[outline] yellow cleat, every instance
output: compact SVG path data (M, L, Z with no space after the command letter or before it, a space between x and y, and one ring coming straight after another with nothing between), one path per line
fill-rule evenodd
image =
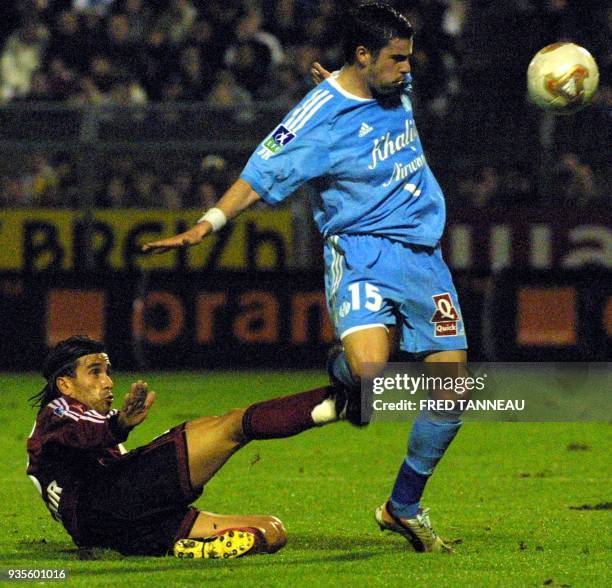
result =
M445 543L435 532L431 526L429 518L429 509L420 510L414 518L402 518L394 516L389 509L389 501L387 501L376 509L375 516L377 522L382 532L386 530L397 533L406 538L417 552L428 552L449 553L453 552L452 548Z
M227 529L214 536L202 539L182 539L176 542L174 546L174 555L179 558L190 559L231 559L243 556L250 552L256 544L257 538L255 531L250 529Z

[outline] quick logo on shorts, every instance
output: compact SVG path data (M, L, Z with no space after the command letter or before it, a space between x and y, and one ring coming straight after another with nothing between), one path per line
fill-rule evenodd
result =
M433 315L430 321L434 326L434 335L437 337L455 336L459 334L457 324L460 319L459 315L453 304L450 293L445 293L432 296L436 310Z

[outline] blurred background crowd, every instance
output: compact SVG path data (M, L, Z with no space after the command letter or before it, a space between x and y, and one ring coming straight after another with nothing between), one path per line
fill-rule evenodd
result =
M392 2L407 13L416 31L413 67L417 121L431 165L445 187L450 206L501 207L548 205L552 202L581 207L611 205L609 150L611 138L612 5L602 0L417 0ZM254 144L272 128L258 126L259 104L278 112L277 121L311 88L308 70L315 59L332 69L342 66L340 43L342 14L353 2L336 0L25 0L4 3L0 23L0 109L47 105L136 109L156 104L195 103L255 129ZM93 182L95 205L102 207L164 207L172 209L210 206L238 175L248 153L205 152L185 157L171 166L126 152L103 160ZM601 72L601 87L592 106L575 116L548 120L525 100L525 72L531 56L541 47L560 40L570 40L586 46L597 59ZM76 155L69 150L31 150L17 163L6 163L0 177L0 206L77 206L81 189Z

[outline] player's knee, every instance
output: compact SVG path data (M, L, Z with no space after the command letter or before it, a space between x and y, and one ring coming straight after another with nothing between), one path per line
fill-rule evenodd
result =
M262 521L258 527L264 542L262 550L267 553L273 553L281 549L287 543L287 535L283 523L277 517L271 516L262 517Z
M223 421L223 426L227 428L229 437L238 442L244 442L244 436L242 430L242 425L244 414L246 410L245 408L234 408L224 414L221 418Z
M385 366L388 359L386 352L372 349L364 349L351 352L347 357L352 374L355 378L360 380L367 379L371 379L381 374Z

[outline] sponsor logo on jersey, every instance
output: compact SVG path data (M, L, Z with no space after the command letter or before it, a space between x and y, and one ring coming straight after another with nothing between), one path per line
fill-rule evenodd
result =
M443 293L432 296L433 301L436 309L430 321L434 326L434 336L438 337L455 336L459 334L458 325L460 318L459 314L454 305L450 293Z
M273 153L277 153L297 136L283 125L279 125L266 140L263 145L269 151Z
M365 122L364 121L361 125L358 136L361 138L365 136L374 130L372 126Z
M418 135L414 121L406 118L405 122L404 131L394 136L389 131L385 135L374 140L371 155L371 164L367 167L373 171L379 163L383 162L391 156L409 147L418 140Z

